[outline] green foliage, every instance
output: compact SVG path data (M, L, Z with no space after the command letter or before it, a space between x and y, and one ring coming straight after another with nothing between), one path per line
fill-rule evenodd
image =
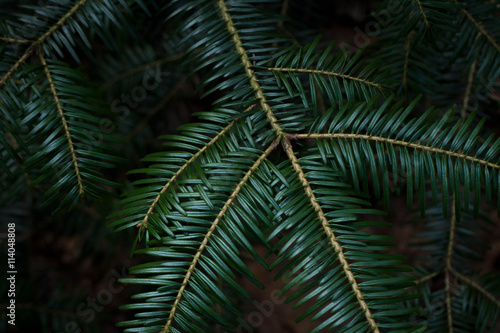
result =
M495 332L500 322L500 277L498 272L480 272L476 265L485 255L484 237L496 225L490 221L489 213L500 208L500 138L496 135L498 114L490 88L495 87L500 73L499 8L489 1L386 1L377 10L387 18L369 48L354 52L298 31L296 6L287 13L288 1L265 0L170 0L157 12L155 5L138 1L81 1L44 7L10 4L1 21L0 107L3 136L0 140L0 182L4 201L13 202L29 188L44 194L43 206L59 211L77 206L80 198L107 198L115 185L105 173L129 154L116 151L118 144L141 145L146 128L136 141L125 141L128 131L136 132L130 120L114 119L121 130L113 135L102 130L102 120L114 117L115 102L105 103L102 92L112 93L120 83L134 91L152 65L163 65L176 80L166 80L144 99L152 111L144 118L148 121L177 94L177 78L193 78L201 95L212 100L212 109L195 113L196 121L178 128L178 133L160 136L165 149L155 149L140 161L145 166L128 172L133 181L109 219L116 231L137 228L133 251L141 260L121 282L144 286L122 310L133 310L135 318L118 324L128 332L237 332L251 297L240 282L244 278L265 289L248 265L254 259L284 285L279 294L296 309L296 319L313 321L316 333L331 330L338 332ZM420 256L408 259L392 250L396 240L386 234L392 225L383 217L397 195L405 198L410 212L419 206L415 247ZM91 46L95 35L113 51L125 49L123 42L131 33L131 7L145 25L150 12L165 19L165 29L160 37L162 52L152 43L128 47L119 55L96 56ZM94 75L79 55L103 67L100 87L84 74ZM324 15L319 8L306 8L309 15ZM23 28L35 31L30 39L21 33ZM434 314L435 303L442 302L444 310ZM29 20L35 12L43 21ZM259 253L256 246L263 246L268 253Z
M111 23L121 28L127 27L115 2L82 1L75 3L50 3L45 7L25 5L19 5L19 15L5 21L1 33L3 40L0 68L3 74L0 80L2 86L1 97L2 128L4 132L1 149L2 159L0 166L5 172L2 183L3 191L10 191L11 184L18 184L12 188L18 188L19 178L25 177L30 188L42 188L45 193L45 204L60 203L60 207L74 207L80 196L99 197L104 193L103 186L113 186L112 182L105 179L96 167L113 167L117 159L109 154L116 139L102 132L99 127L102 118L106 117L106 104L100 97L96 87L77 69L57 60L66 50L78 62L75 46L88 53L90 45L88 34L96 34L112 45ZM34 64L31 58L38 58Z

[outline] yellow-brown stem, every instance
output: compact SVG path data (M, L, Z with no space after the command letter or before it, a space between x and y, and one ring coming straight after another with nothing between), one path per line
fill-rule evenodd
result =
M443 271L438 271L427 275L421 278L416 281L415 280L416 285L424 283L424 282L429 280L435 277L441 273Z
M494 48L499 52L500 52L500 46L493 37L489 34L481 23L474 19L474 17L470 14L466 8L462 8L462 11L471 22L474 25L481 35L483 35ZM459 4L459 2L455 0L453 1L458 4Z
M66 118L61 103L59 99L58 94L49 69L45 59L42 52L38 52L40 59L44 69L55 104L61 120L66 138L70 151L72 161L75 171L77 177L78 189L79 195L83 195L85 191L82 180L75 149L74 145Z
M360 306L363 310L366 318L373 332L379 333L380 331L377 324L373 318L370 310L357 283L356 279L345 256L341 244L337 241L336 237L325 216L321 207L318 203L313 191L296 157L291 144L287 137L285 137L282 142L283 148L286 152L302 184L312 206L317 214L318 218L325 233L335 251L343 270Z
M149 218L153 212L156 205L159 201L162 196L167 190L175 181L186 168L202 154L210 147L215 143L234 125L235 121L232 121L219 133L207 144L204 146L185 163L179 169L170 179L164 186L160 192L155 198L142 221L136 227L147 228L147 223ZM247 110L251 109L254 106L250 106Z
M424 20L424 22L427 28L431 27L430 26L430 25L422 5L420 1L421 0L414 0L417 4L420 12Z
M86 0L80 0L80 1L76 3L73 7L52 26L49 29L49 30L37 39L35 43L40 44L56 30L70 17L82 6L88 1Z
M312 138L323 139L343 138L348 139L361 139L371 141L375 141L422 150L432 152L438 154L442 154L484 165L485 166L500 170L500 165L483 160L467 155L436 148L414 143L382 137L363 134L347 133L314 133L310 134L298 134L294 135L294 138L299 139L308 139Z
M403 88L407 89L407 73L409 62L411 48L411 44L415 31L413 31L408 34L406 43L405 44L405 55L403 73Z
M2 41L12 43L16 43L20 44L30 42L29 40L22 39L18 39L7 37L0 37L0 41Z
M251 62L240 38L231 16L224 0L219 0L219 6L223 18L226 23L227 29L231 35L237 52L240 56L246 74L250 80L250 84L254 90L255 95L260 102L261 107L266 113L266 115L273 129L277 135L277 137L281 137L284 133L268 103L256 76L253 71Z
M9 70L0 80L0 86L4 84L11 75L12 75L22 62L24 62L34 49L33 46L38 45L38 48L43 42L43 41L53 33L70 17L83 5L88 1L86 0L81 0L77 3L63 16L41 36L35 41L31 45ZM25 40L18 40L23 42Z
M467 110L474 81L474 77L476 66L477 61L478 60L474 61L470 68L467 83L466 90L464 96L463 104L460 113L463 121L464 121L466 117L466 112Z
M243 178L238 184L218 214L204 238L199 247L189 267L178 292L174 303L171 310L166 324L162 332L166 333L170 333L170 327L172 326L175 314L185 290L193 273L194 272L204 250L214 232L229 208L234 201L244 185L247 183L251 176L255 171L267 157L277 146L277 141L274 141L256 161L247 172Z
M478 284L478 283L464 275L461 274L453 269L452 268L451 273L454 275L460 280L465 283L470 285L472 287L477 290L490 300L493 304L495 304L497 308L500 308L500 300L497 299L490 293Z
M333 72L321 70L308 69L296 68L281 68L275 67L273 68L268 68L269 71L282 72L292 72L312 74L317 74L331 76L339 77L348 80L356 81L380 89L381 85L361 78L344 74Z
M22 63L26 60L31 53L32 53L33 49L28 49L16 62L9 70L0 80L0 86L4 84L7 80L17 69L20 65Z

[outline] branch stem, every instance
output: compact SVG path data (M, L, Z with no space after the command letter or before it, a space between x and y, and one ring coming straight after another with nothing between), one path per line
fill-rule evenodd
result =
M2 41L12 43L18 43L18 44L30 42L29 40L21 39L12 38L8 37L0 37L0 41Z
M420 12L423 18L424 22L426 26L426 28L429 28L430 26L429 22L426 15L421 2L420 0L414 0L417 4Z
M381 85L361 78L344 74L333 72L321 70L308 69L296 68L288 68L274 67L272 68L268 68L269 71L280 72L292 72L312 74L317 74L331 76L339 77L345 79L359 82L368 85L381 89Z
M358 301L373 332L378 333L380 332L376 322L372 317L372 314L357 283L356 279L344 254L342 246L337 240L335 235L321 207L318 202L312 189L300 165L287 136L282 140L282 145L296 172L301 182L313 208L316 212L325 233L335 251L344 272Z
M455 270L452 269L451 272L454 275L460 280L465 283L470 285L472 287L477 290L481 293L487 298L495 304L497 308L500 308L500 300L496 299L494 295L493 295L478 284L478 283L464 275L463 275Z
M479 33L483 35L494 48L500 53L500 46L496 41L486 30L483 25L479 22L468 12L466 8L462 8L462 11L471 22L476 28L479 32ZM453 1L458 4L459 2L455 0Z
M77 179L79 195L83 195L85 191L82 180L77 158L75 149L74 145L69 128L61 103L59 99L57 91L49 69L45 59L41 51L38 53L46 75L54 101L62 123L70 151L72 161Z
M278 137L283 137L284 132L267 101L262 89L254 72L252 69L252 64L244 47L240 37L229 12L229 10L224 0L220 0L218 4L223 18L226 23L227 29L231 35L237 52L241 56L241 61L244 67L246 75L249 76L250 84L254 90L256 98L260 101L260 105L265 112L268 119L273 129L276 133Z
M433 153L447 155L457 158L470 161L474 163L478 163L491 168L500 170L500 165L493 163L474 157L464 154L453 152L446 150L427 146L420 144L376 136L364 134L346 133L313 133L309 134L295 134L291 137L295 139L333 139L337 138L352 139L357 139L382 142L395 145L433 152Z
M463 121L465 121L467 108L468 108L468 104L469 102L472 89L472 86L474 82L474 77L477 61L476 59L471 66L470 70L469 71L466 89L464 96L463 104L460 113L461 116Z
M24 62L32 52L33 50L33 48L29 48L16 62L9 70L0 80L0 86L4 84L7 80L17 69L20 65L20 64Z
M420 284L431 279L435 277L441 273L443 272L441 271L438 271L431 273L415 281L416 285Z

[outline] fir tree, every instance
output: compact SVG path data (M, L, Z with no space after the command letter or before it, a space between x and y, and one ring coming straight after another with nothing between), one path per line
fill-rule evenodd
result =
M149 2L122 0L47 1L3 2L0 20L1 203L6 223L16 222L19 227L34 228L18 210L40 210L83 233L81 220L89 214L100 223L105 215L118 236L136 235L128 244L139 261L120 282L142 286L123 309L135 317L117 324L129 332L239 332L251 297L240 281L244 278L265 289L248 265L255 260L284 285L276 296L294 304L297 321L312 321L315 332L495 332L500 326L500 275L479 270L477 264L485 256L493 213L500 208L500 140L495 133L498 129L498 98L495 92L500 74L500 7L493 1L393 0L384 2L356 32L371 40L369 45L339 45L317 34L317 27L330 18L321 4L270 0L180 0ZM415 213L415 257L408 259L394 251L395 240L388 235L393 225L383 218L397 196L405 198L408 212ZM178 107L196 110L190 123L180 126L174 135L162 127ZM65 321L50 319L49 329L68 330ZM69 318L56 311L44 311L44 316ZM107 233L98 228L97 239L105 241ZM161 148L150 138L160 132ZM211 104L199 112L201 97ZM258 253L257 246L263 246L268 253ZM117 173L129 170L128 179ZM128 163L141 155L140 163Z

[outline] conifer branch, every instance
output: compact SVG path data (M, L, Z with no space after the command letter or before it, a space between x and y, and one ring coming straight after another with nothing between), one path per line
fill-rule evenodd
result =
M147 228L147 222L154 209L156 205L159 201L161 197L174 182L191 163L193 162L210 147L214 144L224 135L230 130L237 120L231 122L220 132L211 140L204 146L185 163L180 167L178 171L174 174L156 197L150 206L144 218L141 222L136 225L137 227L141 227L142 229ZM243 112L246 112L256 107L256 105L252 105Z
M268 103L256 76L253 71L251 62L240 38L231 16L224 0L220 0L218 4L223 18L226 23L227 29L231 35L237 52L241 56L241 61L244 67L246 75L249 76L250 84L254 90L256 96L259 101L262 108L266 113L266 115L273 129L276 133L278 137L285 135L269 104Z
M165 326L162 332L169 333L174 319L175 314L185 290L206 246L214 232L231 205L232 205L242 188L248 181L253 174L272 151L277 147L279 139L276 139L264 152L250 168L231 194L218 214L200 245L187 271L176 297Z
M0 37L0 41L2 41L12 43L16 43L20 44L30 42L30 40L20 39L13 38L7 37Z
M137 227L141 227L142 229L147 228L147 223L149 218L153 212L157 203L159 202L160 198L189 165L193 162L210 147L214 144L226 133L230 130L236 121L236 120L231 122L209 142L204 146L185 163L178 170L170 179L164 186L160 192L155 198L149 208L145 216L141 222L137 224ZM254 106L250 106L247 110L251 109Z
M50 71L41 50L39 50L38 54L46 75L53 98L63 126L65 135L67 140L70 151L72 161L77 179L78 187L78 191L81 196L85 193L84 188L82 180L77 157L74 145L69 128L63 109L56 90L54 82L50 73Z
M478 283L453 269L452 268L451 273L454 275L460 280L477 290L492 302L494 303L497 308L500 308L500 301L496 297L481 286Z
M339 77L348 80L356 81L376 88L381 89L382 87L381 85L361 78L349 75L333 72L321 70L308 69L298 68L280 68L275 67L267 69L270 71L279 72L292 72L312 74L317 74L330 76Z
M460 113L462 119L465 119L466 115L467 107L469 102L472 89L472 86L474 82L474 77L477 61L476 59L471 66L470 70L469 71L466 89L464 96L463 103Z
M316 201L314 194L305 177L304 173L295 156L287 134L283 131L266 99L255 75L250 61L235 27L224 0L220 0L219 5L228 30L231 34L237 51L239 53L247 75L250 79L250 83L255 92L256 96L260 101L262 109L265 110L269 121L279 138L283 136L282 145L288 156L303 185L313 207L317 213L323 228L327 236L330 240L338 256L348 280L365 315L373 331L377 333L379 332L376 322L373 319L367 304L363 299L363 296L358 286L355 278L343 253L341 245L336 241L335 236L320 206ZM326 72L321 71L323 75L331 72ZM290 69L275 69L285 71ZM357 79L361 81L365 80Z
M426 275L419 279L415 281L416 285L422 284L423 283L435 277L441 273L443 272L441 271L437 271Z
M476 28L480 34L484 36L493 47L500 53L500 46L490 34L486 30L483 25L479 22L468 12L466 8L462 8L461 10ZM453 1L458 4L459 4L459 2L455 0Z
M446 150L427 146L420 144L376 136L362 134L348 133L312 133L310 134L295 134L292 138L299 139L310 139L314 138L321 139L332 139L336 138L357 139L382 142L390 144L422 150L428 151L433 153L446 155L484 165L485 166L500 170L500 165L467 155Z
M422 16L426 26L428 29L430 26L427 16L428 15L426 15L420 0L412 0L417 3L419 10Z
M17 69L20 65L20 64L24 62L33 51L33 48L29 48L16 62L9 70L0 80L0 86L2 86L7 80Z
M256 95L272 126L279 138L284 135L282 143L284 149L305 188L306 193L309 195L311 203L318 215L328 238L329 238L337 253L344 270L359 303L364 312L367 319L374 332L379 332L377 325L373 318L360 290L339 243L335 239L335 237L320 206L316 201L315 197L301 167L298 163L290 143L286 134L282 129L271 108L267 102L259 83L252 69L251 63L246 52L230 15L228 9L223 0L220 0L219 4L228 29L232 36L235 43L237 52L239 53L247 75L250 79L250 83L254 90ZM276 69L285 71L290 69ZM325 72L321 74L328 74L331 72Z
M88 1L86 0L80 0L80 1L76 3L73 7L52 26L48 29L46 33L39 37L35 42L35 44L40 44L63 24L69 18L82 6Z
M377 324L373 318L370 310L366 302L348 262L341 245L337 240L335 235L319 203L318 203L313 191L303 171L293 150L293 148L287 136L282 140L282 146L291 162L293 167L301 182L312 206L317 214L318 218L325 233L335 251L341 265L344 273L356 297L359 304L364 312L366 318L373 332L378 333L380 332Z
M16 62L9 70L0 80L0 86L4 84L9 77L13 74L22 62L24 62L33 50L35 45L41 45L45 39L51 35L55 31L70 17L84 4L88 1L86 0L81 0L73 6L58 22L52 26L41 36L35 41L31 45L28 49Z
M407 88L407 74L409 62L411 47L411 42L415 33L415 31L414 30L409 33L405 44L405 56L403 70L403 88Z
M456 205L452 205L452 215L450 219L450 227L448 239L448 244L446 256L445 266L447 271L452 269L452 263L453 249L455 244L456 222L457 224L456 209ZM452 202L456 201L455 200L455 196L453 194L453 198Z

